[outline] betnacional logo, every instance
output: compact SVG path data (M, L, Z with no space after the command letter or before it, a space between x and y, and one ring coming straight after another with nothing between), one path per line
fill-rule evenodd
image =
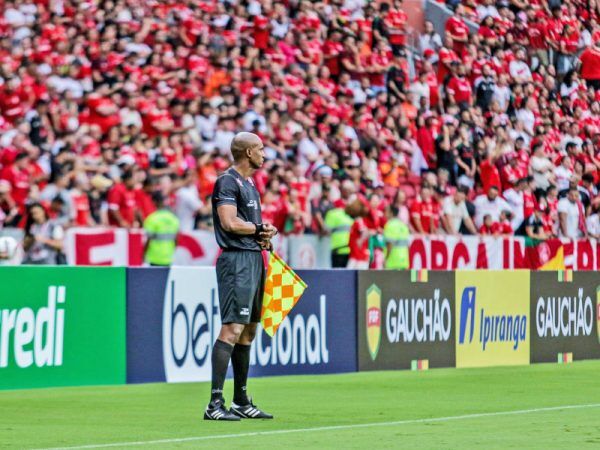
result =
M366 290L366 330L368 347L371 358L375 361L379 350L381 339L381 291L374 283Z
M270 340L261 332L257 333L255 342L251 349L250 364L264 367L278 364L284 366L330 364L330 354L327 343L327 295L321 295L319 301L319 311L311 314L294 313L284 319L274 337Z

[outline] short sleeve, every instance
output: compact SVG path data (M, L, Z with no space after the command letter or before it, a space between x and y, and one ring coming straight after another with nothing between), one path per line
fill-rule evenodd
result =
M51 239L52 238L54 240L60 240L64 239L64 234L65 236L64 230L61 225L56 225L53 227Z
M415 202L411 208L410 211L412 217L421 217L421 204L417 202Z
M442 210L444 214L448 215L452 215L453 211L453 209L451 203L451 199L450 197L446 197L443 202L443 208ZM447 201L449 200L450 198L450 201Z
M558 202L558 204L557 209L559 213L563 213L567 214L569 213L568 206L567 202L566 202L562 200Z
M190 207L191 210L196 211L202 207L203 203L198 196L193 195L189 195L188 198L188 203Z
M115 210L119 210L119 206L121 201L121 197L120 192L116 187L113 187L108 193L107 197L107 201L109 209L114 211Z
M217 207L226 204L237 205L237 200L239 189L236 181L233 176L229 175L224 175L217 180L213 194Z

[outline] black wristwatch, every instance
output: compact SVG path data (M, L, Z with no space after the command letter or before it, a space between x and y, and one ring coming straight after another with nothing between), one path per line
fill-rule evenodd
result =
M264 224L260 223L256 223L258 224L255 224L256 229L255 233L255 237L259 238L260 233L264 232L265 228Z

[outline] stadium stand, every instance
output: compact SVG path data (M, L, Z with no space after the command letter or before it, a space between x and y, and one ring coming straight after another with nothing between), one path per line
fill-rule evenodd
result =
M470 233L469 227L455 228L464 217L473 217L477 232L499 234L522 232L523 222L542 223L540 237L598 237L600 142L600 6L594 1L449 0L447 6L453 11L440 36L428 22L416 43L408 42L407 15L400 0L254 1L23 0L2 2L0 9L0 224L23 227L26 204L36 201L46 205L50 216L64 225L137 227L153 209L151 194L160 189L187 228L210 228L210 196L217 174L229 165L228 145L236 131L253 131L266 142L268 161L254 180L263 197L264 216L286 234L325 233L321 218L340 198L341 183L348 179L379 216L392 203L418 233ZM479 24L478 30L470 32L466 22ZM455 192L466 192L466 200Z

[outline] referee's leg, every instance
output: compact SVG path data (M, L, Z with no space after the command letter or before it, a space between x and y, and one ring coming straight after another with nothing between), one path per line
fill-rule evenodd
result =
M257 323L249 323L244 328L232 352L231 359L234 377L234 393L233 402L238 405L246 405L250 403L247 393L247 384L250 359L250 353L251 345L255 337L257 328Z
M225 407L223 396L223 387L229 363L233 350L243 331L245 325L236 323L223 323L218 339L215 342L213 347L211 360L212 364L212 373L211 400L205 411L204 416L204 420L216 420L239 421L240 417Z
M212 366L211 402L222 401L223 397L223 388L229 363L234 349L245 327L245 324L227 323L222 325L219 335L214 344L211 358Z

